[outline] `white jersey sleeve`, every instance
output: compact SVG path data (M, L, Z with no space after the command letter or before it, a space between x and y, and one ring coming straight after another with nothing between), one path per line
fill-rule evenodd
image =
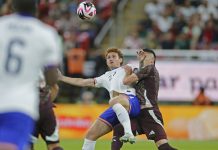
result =
M95 82L95 87L105 87L106 75L104 74L98 77L94 78Z

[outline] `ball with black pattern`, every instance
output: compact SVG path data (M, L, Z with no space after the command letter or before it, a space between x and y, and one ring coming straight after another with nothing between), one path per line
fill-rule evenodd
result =
M77 9L77 13L80 19L81 18L83 20L89 20L93 19L96 14L96 9L94 4L90 2L84 1L86 2L82 2L78 5Z

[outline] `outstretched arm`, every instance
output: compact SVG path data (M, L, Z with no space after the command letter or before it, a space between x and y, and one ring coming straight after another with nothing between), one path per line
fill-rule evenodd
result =
M80 78L72 78L62 75L60 71L59 72L59 81L61 81L71 85L83 87L95 87L95 82L93 78L86 79Z

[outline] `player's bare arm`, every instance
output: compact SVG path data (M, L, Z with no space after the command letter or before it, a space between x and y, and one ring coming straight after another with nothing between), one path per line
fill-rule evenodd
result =
M138 78L136 74L135 73L131 73L133 74L126 76L123 80L123 84L126 85L131 85L137 82L138 80Z
M95 80L92 78L85 79L81 78L72 78L65 76L58 70L58 80L71 85L83 87L95 87Z
M63 75L60 79L60 81L70 84L75 86L86 87L94 87L94 79L92 78L88 79L78 78L72 78L64 76Z

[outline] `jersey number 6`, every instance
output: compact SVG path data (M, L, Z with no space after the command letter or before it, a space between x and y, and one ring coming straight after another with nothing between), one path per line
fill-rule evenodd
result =
M5 69L7 73L14 75L19 73L21 69L22 64L22 60L21 55L20 57L17 53L13 52L16 50L14 49L18 49L18 51L22 49L23 48L25 44L24 44L23 40L19 39L14 39L10 41L7 48L8 51L5 65Z

